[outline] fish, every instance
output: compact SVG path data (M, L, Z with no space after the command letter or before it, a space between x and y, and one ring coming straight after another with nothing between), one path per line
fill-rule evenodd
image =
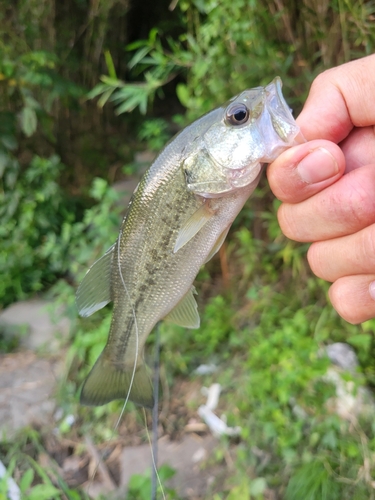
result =
M139 406L152 408L154 404L152 385L144 359L144 347L148 336L159 321L169 321L186 328L199 328L200 322L193 283L202 265L209 261L221 247L235 218L258 184L264 165L271 162L282 152L293 145L302 142L300 130L283 96L281 79L277 76L270 84L246 90L190 124L169 141L143 176L132 197L116 241L100 259L88 270L76 293L76 302L80 316L87 317L113 301L113 312L107 343L83 384L80 397L81 405L99 406L116 399L129 399Z

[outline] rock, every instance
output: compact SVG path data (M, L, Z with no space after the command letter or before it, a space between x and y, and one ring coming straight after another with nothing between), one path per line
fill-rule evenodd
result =
M356 354L352 347L345 343L337 342L326 347L326 351L329 358L333 363L343 369L354 373L358 366L358 362Z
M39 359L33 352L21 352L0 356L0 440L3 436L8 440L18 429L35 424L39 426L48 424L55 407L52 397L56 381L55 367L53 363L44 359Z
M27 333L21 340L21 345L27 349L36 350L42 348L46 348L50 353L59 347L58 335L65 336L69 334L70 326L68 318L60 316L62 314L55 313L56 318L51 318L51 313L47 310L51 303L43 300L33 299L34 300L23 301L13 304L0 313L0 323L14 327L18 327L21 329L24 325L27 329Z
M178 495L184 498L194 498L203 496L207 491L214 478L201 469L202 462L207 460L216 444L217 440L211 436L201 437L189 435L185 435L181 441L170 441L168 437L161 438L158 442L158 467L166 463L176 471L174 477L167 481L167 486L177 490ZM146 470L151 468L151 454L150 445L146 444L140 446L124 448L120 463L121 471L121 487L126 490L130 477L135 474L143 474Z
M326 352L330 360L337 367L330 367L324 377L324 380L331 383L335 386L336 393L336 397L330 398L327 402L327 407L342 418L350 421L354 418L361 416L365 417L373 414L374 408L374 403L372 395L365 387L359 386L355 383L356 377L356 373L359 363L355 352L353 348L345 343L337 342L326 347ZM353 373L353 380L347 380L342 376L341 369Z
M353 380L345 381L335 368L329 368L324 378L324 381L332 383L335 387L336 397L330 398L327 402L327 407L331 412L335 413L342 418L351 421L359 416L366 417L372 417L375 407L373 398L370 392L364 387L358 387Z

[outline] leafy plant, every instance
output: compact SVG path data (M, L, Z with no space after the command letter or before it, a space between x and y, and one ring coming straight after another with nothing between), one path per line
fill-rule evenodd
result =
M151 499L152 487L150 476L150 471L148 471L143 474L134 474L129 480L127 500L147 500ZM176 491L165 486L165 482L174 476L175 470L167 465L163 465L158 469L158 473L160 481L163 486L164 495L166 495L168 499L173 500L173 499L178 500L178 497Z

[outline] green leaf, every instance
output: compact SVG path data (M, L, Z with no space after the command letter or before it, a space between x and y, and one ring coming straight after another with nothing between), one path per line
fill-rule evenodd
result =
M234 487L230 492L226 499L227 500L249 500L250 496L249 495L249 483L247 478L244 478L241 484L237 486Z
M0 178L2 177L5 169L7 165L9 160L9 156L3 151L0 150Z
M58 489L51 484L39 484L32 488L32 489L28 496L28 500L50 500L55 497L60 498L60 493Z
M36 113L34 109L28 106L25 106L22 110L20 116L20 121L22 130L25 134L27 137L31 137L34 133L36 131L37 123L37 118Z
M93 99L104 92L108 89L108 86L106 84L100 83L99 82L89 93L88 91L87 98L89 99Z
M189 99L190 97L188 89L186 85L181 83L179 83L176 88L177 97L183 106L188 107L189 103Z
M14 150L17 148L17 142L14 136L10 135L4 135L0 137L0 140L6 149L13 151Z
M267 485L265 479L261 477L260 477L251 481L250 486L250 494L256 497L264 493L265 490Z
M31 468L24 473L19 484L19 486L21 490L22 493L25 493L30 487L34 478L34 470Z
M40 109L40 104L31 96L29 95L24 97L25 106L34 109Z
M148 53L149 53L151 49L152 48L148 46L144 46L137 51L128 64L129 69L131 69L141 62Z
M119 87L123 87L125 84L122 80L105 75L102 75L101 77L101 81L105 84L116 88Z
M372 334L363 333L359 333L359 334L354 335L347 338L347 342L351 345L357 348L364 349L366 353L367 352L369 351L371 345L372 339Z
M111 78L116 79L117 77L113 61L112 57L108 49L104 53L106 63L109 75Z
M112 87L103 92L103 93L99 99L97 104L98 104L99 107L103 107L108 100L111 96L115 90L116 89Z

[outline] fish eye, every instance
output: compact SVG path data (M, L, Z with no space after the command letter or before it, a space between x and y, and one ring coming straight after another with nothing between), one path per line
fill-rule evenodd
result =
M234 104L228 108L225 119L228 124L236 126L244 124L248 119L250 115L250 111L245 104Z

